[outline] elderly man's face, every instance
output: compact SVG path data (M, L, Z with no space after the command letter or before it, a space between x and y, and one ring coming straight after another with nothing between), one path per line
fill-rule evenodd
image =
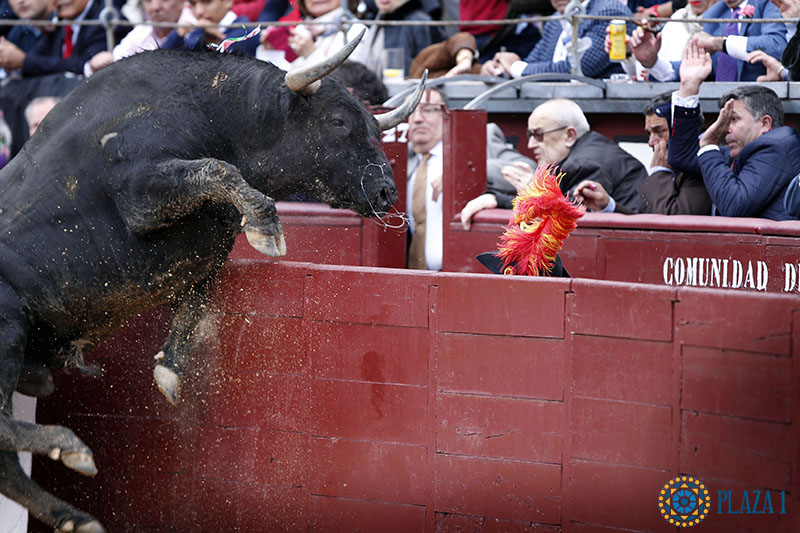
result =
M429 152L442 139L443 131L443 122L444 102L437 91L426 90L419 104L409 118L409 130L408 137L415 151L422 154Z
M758 119L753 116L746 107L743 101L739 100L735 100L733 106L733 112L727 135L725 139L730 151L731 158L736 158L745 146L771 129L771 123L765 124L763 117Z
M549 115L548 111L537 107L529 117L528 122L528 146L533 152L537 165L547 165L558 164L567 157L571 149L572 144L569 139L568 132L568 127L562 126Z

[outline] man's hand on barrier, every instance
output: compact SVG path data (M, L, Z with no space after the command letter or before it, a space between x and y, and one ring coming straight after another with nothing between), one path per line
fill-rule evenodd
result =
M755 50L747 54L746 61L752 64L759 62L766 68L766 74L758 76L756 82L775 81L781 81L781 70L784 68L780 61L761 50Z
M497 198L492 194L486 193L468 202L461 212L461 221L463 229L468 231L471 226L471 221L474 215L480 211L486 209L497 208Z
M589 180L584 180L575 187L572 194L574 198L580 203L586 206L589 211L601 211L607 207L610 201L609 195L600 183Z
M661 33L654 34L641 27L637 27L632 34L630 38L630 44L631 50L635 58L646 68L652 68L656 63L661 45Z

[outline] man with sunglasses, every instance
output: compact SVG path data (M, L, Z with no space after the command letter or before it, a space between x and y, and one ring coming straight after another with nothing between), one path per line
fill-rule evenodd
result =
M554 99L543 103L533 110L528 120L528 147L532 150L537 165L557 165L564 174L561 183L561 190L568 195L583 180L591 180L600 184L620 203L634 210L640 209L641 199L637 192L638 185L648 176L645 167L635 158L623 150L616 144L597 132L590 131L588 121L580 108L575 102L565 99ZM469 229L472 216L480 210L492 208L511 208L511 201L515 195L490 187L486 193L470 201L461 212L462 227ZM527 186L533 177L533 170L529 165L517 163L503 168L503 177L519 191Z

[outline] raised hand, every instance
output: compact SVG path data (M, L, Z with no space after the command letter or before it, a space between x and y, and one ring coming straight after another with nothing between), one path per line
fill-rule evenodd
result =
M704 132L699 142L700 147L708 145L719 145L723 144L727 135L733 112L734 99L729 99L721 110L716 121Z
M680 78L681 82L680 91L680 95L684 97L695 95L699 93L699 88L703 81L709 76L712 71L712 61L709 53L702 50L694 40L690 40L684 50L680 70Z

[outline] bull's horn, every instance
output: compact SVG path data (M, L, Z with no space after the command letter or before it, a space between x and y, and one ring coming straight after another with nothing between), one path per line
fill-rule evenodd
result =
M393 110L379 115L375 115L380 131L384 131L388 129L392 128L406 120L411 114L417 106L421 99L424 91L428 73L427 68L423 73L422 77L413 95L400 106Z
M291 90L299 94L308 95L315 93L320 87L322 78L334 70L345 61L358 45L367 30L363 29L354 39L349 42L341 49L322 62L306 66L299 67L288 72L285 77L285 83Z

